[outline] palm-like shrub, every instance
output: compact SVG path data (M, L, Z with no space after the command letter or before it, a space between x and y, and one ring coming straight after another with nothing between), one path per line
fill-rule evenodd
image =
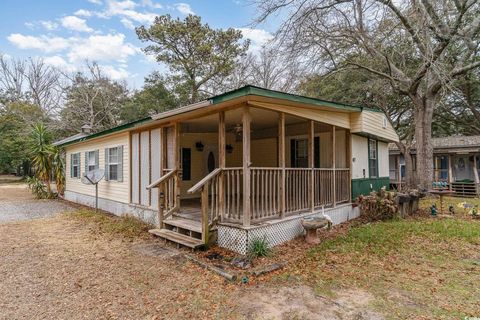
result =
M64 154L62 149L57 147L53 147L52 150L52 157L53 175L56 183L57 191L59 195L63 195L64 194L65 186L65 167Z
M31 148L32 162L35 172L35 176L45 184L47 189L47 193L51 195L50 177L51 172L52 174L53 163L53 158L54 152L53 148L51 144L51 138L50 134L43 123L38 124L34 125L31 134Z

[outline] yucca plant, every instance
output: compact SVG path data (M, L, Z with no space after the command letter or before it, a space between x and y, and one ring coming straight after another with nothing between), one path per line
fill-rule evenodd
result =
M47 192L45 184L37 178L35 177L27 177L26 180L28 187L31 191L34 196L38 199L42 199L49 198L50 195Z
M34 125L31 134L31 148L32 162L35 172L35 176L45 184L47 189L48 194L51 194L50 177L52 170L53 148L51 144L50 145L51 138L50 134L43 123L39 123Z
M57 189L57 193L60 195L64 195L65 185L65 164L63 151L62 149L55 146L53 147L52 148L52 159L53 173L55 180Z

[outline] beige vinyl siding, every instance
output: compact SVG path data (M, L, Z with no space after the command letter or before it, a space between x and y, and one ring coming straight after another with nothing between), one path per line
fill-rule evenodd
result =
M181 142L181 148L191 148L191 179L188 181L181 181L181 197L198 197L200 194L192 195L188 194L188 190L202 179L208 174L207 162L208 154L212 151L215 157L215 167L218 167L218 133L204 133L200 134L196 133L182 133L180 138ZM231 133L226 133L226 144L232 145L233 149L232 153L226 153L226 167L242 167L242 142L235 142L235 136ZM196 142L201 142L204 146L203 151L198 151L195 146Z
M258 102L253 102L250 104L260 107L269 109L304 118L333 125L340 127L350 129L350 114L345 112L336 112L321 110L313 108L304 108L282 105Z
M320 167L323 168L328 168L332 167L332 133L330 132L323 132L319 134L316 135L320 137ZM338 153L338 149L336 153L337 155Z
M368 111L367 110L360 113L354 113L350 115L351 123L351 133L360 133L369 134L391 141L395 142L399 140L398 136L389 121L387 119L385 128L383 127L384 123L385 116L382 112Z
M315 133L315 137L320 137L320 168L332 168L332 132L322 132L320 133ZM344 168L347 166L346 151L346 130L336 130L336 168ZM287 167L291 167L291 155L290 144L292 139L307 139L307 135L299 135L297 136L287 136L286 139L287 143L285 148L286 162ZM258 150L258 152L263 152L262 150ZM254 150L252 147L252 154Z
M384 142L378 141L378 159L379 173L379 177L388 177L389 175L389 159L388 144Z
M253 167L276 167L278 163L278 138L266 138L268 139L251 140L251 161Z
M99 184L99 197L125 203L129 203L129 188L130 184L129 163L129 133L121 133L114 135L77 144L66 147L66 191L70 191L82 194L95 196L95 186L83 184L79 179L70 177L70 155L76 153L80 152L80 176L83 176L85 172L85 152L99 149L99 168L105 169L105 148L123 146L123 182L101 180Z
M351 125L350 130L351 128L351 132L362 132L363 128L362 119L362 113L360 112L355 112L350 114L350 119Z
M357 135L353 134L351 135L352 143L352 158L354 161L352 159L352 179L356 179L369 177L368 166L368 139L364 137ZM388 158L388 152L387 155Z
M346 130L336 130L335 138L336 140L336 151L335 156L336 160L335 163L336 168L346 168L347 166L346 151Z

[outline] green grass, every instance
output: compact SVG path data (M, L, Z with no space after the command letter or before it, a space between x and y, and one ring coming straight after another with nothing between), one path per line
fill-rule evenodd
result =
M136 238L149 237L148 230L152 228L152 226L132 216L127 215L119 217L103 212L96 212L93 210L83 209L71 213L71 216L75 218L86 222L91 223L96 232L108 234L116 236L121 236L125 238L132 239Z
M338 289L349 288L366 290L375 297L371 306L385 315L387 319L407 319L411 318L434 319L462 319L466 316L480 316L480 307L478 303L480 295L480 266L475 263L480 260L480 222L459 214L453 218L439 218L421 217L373 223L351 227L347 232L327 240L310 250L300 262L285 272L300 276L301 280L312 286L316 293L328 296L335 295Z
M468 209L459 208L457 204L466 202L468 204L473 206L477 205L480 209L480 198L472 198L450 197L444 197L444 209L446 214L449 206L454 205L455 213L460 214L468 214ZM438 197L430 197L421 199L420 204L420 208L429 211L430 207L435 203L438 209L440 207L440 202Z
M422 237L431 241L437 241L455 239L463 240L472 243L478 243L480 238L480 225L475 222L458 219L441 219L401 220L401 219L364 225L353 229L347 234L334 239L328 240L311 250L310 255L315 255L327 250L345 253L362 251L378 255L384 255L403 247L406 239L413 236Z

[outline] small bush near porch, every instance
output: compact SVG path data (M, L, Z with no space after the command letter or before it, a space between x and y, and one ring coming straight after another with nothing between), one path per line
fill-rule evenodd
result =
M348 228L308 251L301 259L273 277L276 284L292 285L292 281L309 285L318 296L336 301L340 292L347 290L356 290L367 293L373 297L369 303L372 308L388 318L399 319L462 319L467 316L480 316L479 298L480 294L480 222L467 215L459 214L453 218L431 218L425 210L424 215L419 217L378 222ZM428 207L428 203L431 199L422 200L422 207Z

